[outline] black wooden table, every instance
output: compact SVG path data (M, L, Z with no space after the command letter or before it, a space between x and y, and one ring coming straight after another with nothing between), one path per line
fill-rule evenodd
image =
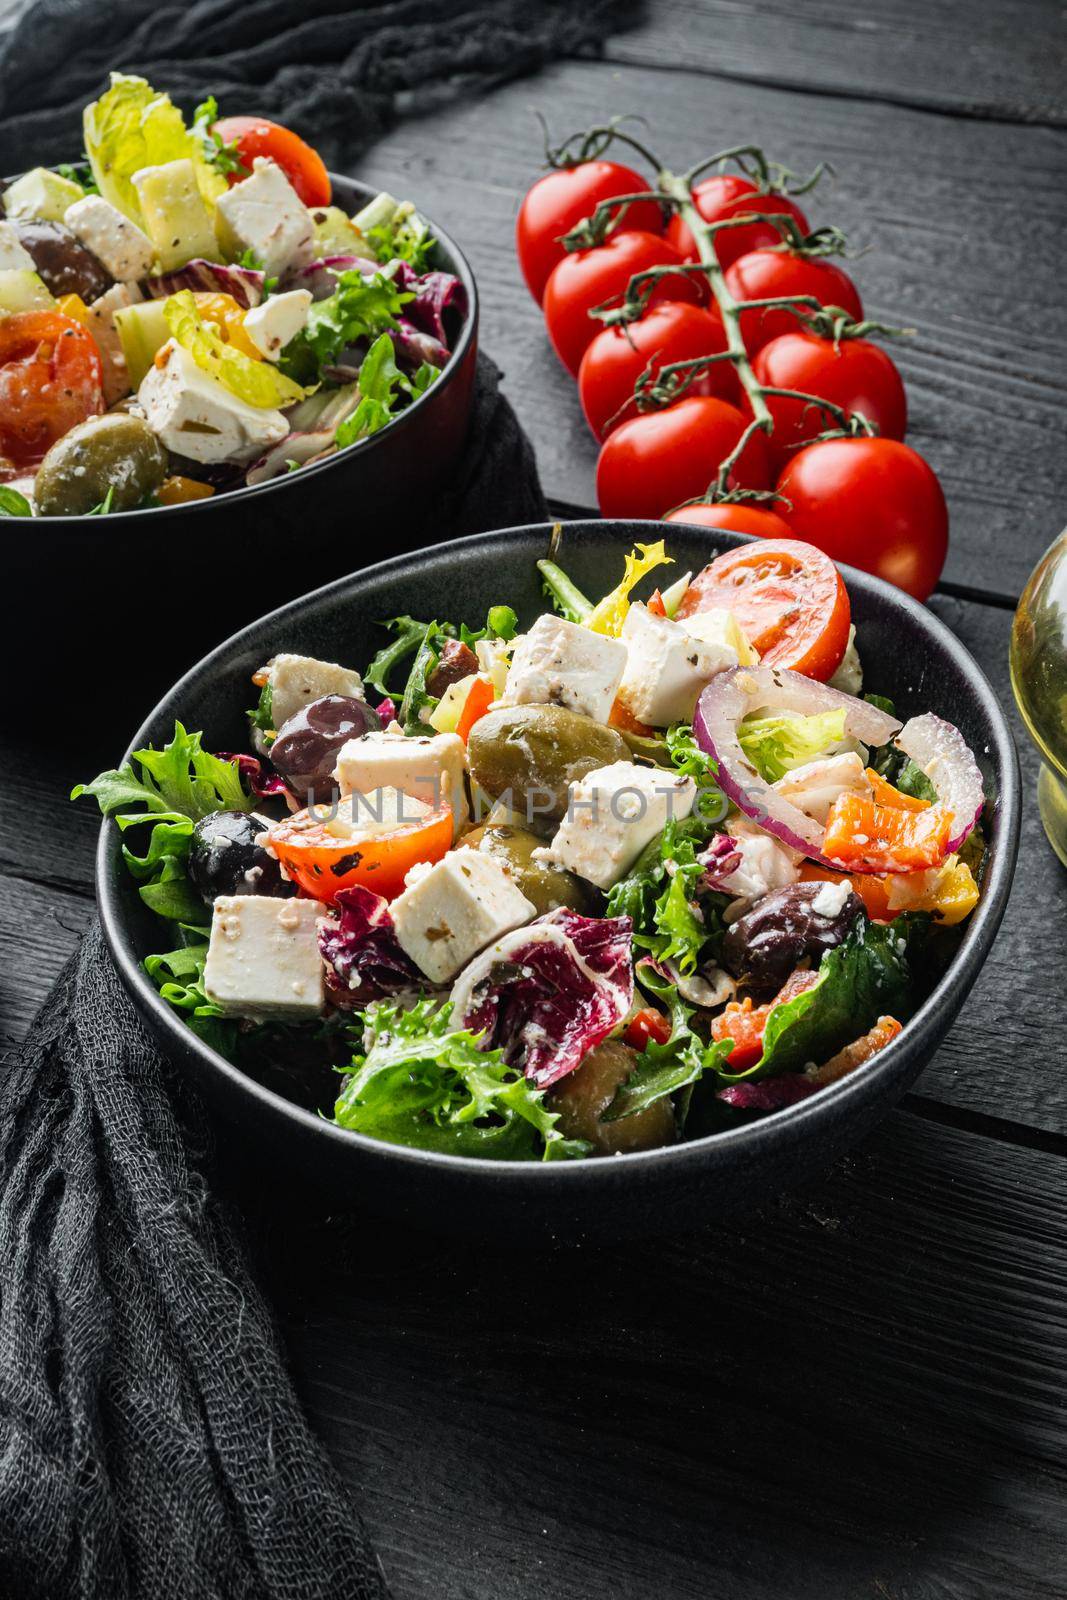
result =
M826 1600L1067 1595L1067 1001L1067 878L1043 840L1032 798L1037 765L1016 721L1028 795L1017 883L1000 938L963 1018L900 1111L817 1187L723 1232L695 1213L690 1235L595 1249L552 1238L534 1255L469 1237L398 1236L241 1190L308 1410L362 1501L398 1600L497 1600L535 1595L563 1600ZM1054 0L907 0L863 6L836 0L671 0L597 61L577 61L406 124L377 147L361 174L447 218L475 264L484 299L484 339L536 444L546 487L562 509L591 507L594 448L514 263L512 231L518 196L539 169L538 107L560 134L623 110L648 117L656 145L683 164L702 152L752 139L798 170L827 157L837 178L817 208L871 250L854 268L871 315L918 328L919 339L899 352L912 406L912 440L941 474L952 507L952 551L934 607L973 651L1008 706L1007 647L1013 600L1064 516L1064 44ZM17 1040L92 913L93 814L64 805L69 785L117 755L94 741L88 677L35 739L0 732L0 1004L4 1042Z

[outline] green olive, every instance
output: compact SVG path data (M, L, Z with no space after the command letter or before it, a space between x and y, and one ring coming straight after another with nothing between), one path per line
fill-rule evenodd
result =
M74 427L53 444L40 464L34 486L36 506L40 515L83 515L104 502L111 492L110 508L115 511L129 510L137 506L161 485L168 471L167 451L143 418L118 412L90 418Z
M631 1076L640 1059L638 1053L618 1040L606 1040L587 1055L575 1071L563 1080L548 1096L550 1107L560 1115L559 1128L567 1137L586 1140L592 1145L594 1154L605 1155L657 1148L675 1142L677 1134L675 1118L669 1098L664 1097L641 1111L613 1121L604 1121L603 1116L618 1090Z
M582 715L555 705L525 704L492 710L475 723L469 737L468 751L471 774L478 785L494 799L511 792L514 810L558 821L564 817L568 801L568 786L595 769L630 759L628 747L619 732Z
M595 915L600 908L597 891L566 869L545 864L533 859L533 852L544 847L544 841L531 831L508 824L490 823L474 830L463 839L463 844L490 854L508 868L518 887L541 915L564 905L584 915Z

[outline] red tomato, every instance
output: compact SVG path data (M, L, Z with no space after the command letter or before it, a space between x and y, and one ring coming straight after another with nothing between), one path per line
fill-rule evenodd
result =
M94 339L80 323L53 310L21 312L0 317L0 479L9 474L37 466L51 445L81 421L104 412L100 356Z
M670 509L704 493L748 425L739 409L714 397L688 397L665 409L633 418L614 430L601 448L597 469L597 495L602 516L659 519ZM761 434L753 435L730 476L730 487L760 488L768 486L768 461L765 442Z
M402 824L388 834L369 833L355 844L332 833L317 809L300 811L272 824L269 830L270 848L306 896L332 903L338 891L360 883L391 900L402 892L406 875L415 864L440 860L453 845L453 814L446 804L431 809L422 820Z
M747 254L730 266L725 275L726 284L735 300L740 302L774 297L800 295L813 296L822 306L840 306L858 321L863 312L859 293L846 273L828 259L803 257L786 250L758 249ZM794 331L802 325L791 311L783 308L768 308L741 313L741 327L746 346L750 354L779 335Z
M639 321L623 326L603 328L593 339L582 358L578 381L579 396L585 417L595 437L600 441L623 421L638 414L633 397L635 384L649 365L656 374L663 365L726 351L726 337L718 312L685 302L673 302L651 308ZM688 387L687 395L716 395L734 402L739 396L739 386L732 362L718 363Z
M948 513L941 485L930 466L909 446L893 439L856 437L822 441L808 445L795 456L778 482L779 491L790 501L789 520L796 537L810 540L834 559L844 561L893 583L922 601L930 595L943 568L948 542Z
M702 181L692 191L700 215L709 223L750 212L762 216L782 214L792 217L805 235L810 231L810 224L799 206L787 196L779 194L761 194L751 180L736 174L719 174ZM724 268L743 255L762 246L781 243L782 233L772 222L756 222L721 230L715 237L716 255ZM667 237L686 260L698 260L698 252L688 225L675 213L667 227Z
M711 1021L711 1038L717 1041L729 1039L734 1046L728 1057L728 1064L734 1073L746 1071L759 1060L763 1053L763 1039L770 1013L776 1005L792 1000L816 983L817 973L807 970L799 969L792 974L772 1001L754 1008L751 998L729 1002L721 1013Z
M795 538L764 541L729 551L712 561L691 583L676 612L679 619L719 607L731 611L745 636L761 656L762 665L788 668L820 681L827 681L839 666L847 647L851 616L848 593L834 563L818 549Z
M523 199L516 223L516 245L521 271L532 296L540 303L551 271L566 253L559 239L592 213L600 202L621 195L649 190L650 182L628 166L608 161L592 161L548 173L534 184ZM659 204L639 201L628 207L618 227L658 234L663 232L663 215Z
M563 364L576 376L583 354L603 325L588 314L597 305L623 295L632 276L654 266L681 263L680 255L661 237L647 232L629 231L612 235L604 244L565 255L553 270L545 287L543 306L548 334ZM701 302L704 290L691 276L671 274L654 287L648 306L670 301Z
M251 171L255 157L270 158L282 169L300 199L309 207L330 205L332 189L328 172L319 154L294 132L265 118L256 116L225 117L214 124L212 131L220 136L224 144L235 144L242 165ZM231 186L243 177L239 172L228 175Z
M664 520L673 523L687 523L733 531L771 539L792 538L792 531L781 515L771 509L749 503L740 502L717 504L697 504L679 507L668 513Z
M637 1012L628 1024L624 1032L624 1042L633 1048L643 1052L650 1042L665 1044L670 1040L672 1030L670 1021L663 1013L653 1008L646 1008Z
M904 386L895 364L884 350L864 339L842 339L838 344L797 328L770 341L757 352L752 362L754 374L763 386L793 389L833 402L851 416L858 412L873 423L881 437L901 440L906 432L907 406ZM835 423L827 414L802 402L769 396L767 402L776 426L768 441L773 467L780 473L796 453L796 448Z

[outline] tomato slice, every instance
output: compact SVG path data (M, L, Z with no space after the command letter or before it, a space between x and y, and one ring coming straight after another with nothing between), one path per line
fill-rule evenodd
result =
M0 479L37 466L52 444L77 424L104 411L100 355L92 335L74 319L51 310L18 313L0 317Z
M661 1012L654 1008L644 1008L637 1012L628 1023L624 1032L624 1042L633 1048L643 1052L651 1041L662 1045L667 1043L671 1036L672 1030L670 1020Z
M263 117L253 116L226 117L215 123L212 130L228 145L236 145L239 158L247 173L231 173L228 180L232 186L250 173L256 156L273 160L283 171L300 199L309 207L327 206L330 202L332 190L328 171L318 152L292 131Z
M731 1002L711 1021L711 1038L716 1041L731 1040L733 1047L728 1057L728 1064L734 1073L746 1071L758 1062L763 1053L763 1039L769 1016L774 1007L792 999L812 986L817 980L818 972L798 969L790 976L774 999L764 1005L754 1006L751 998Z
M848 593L834 563L816 547L795 539L765 540L721 555L698 574L683 597L676 616L679 620L716 607L729 610L766 665L790 669L822 682L831 678L839 665L847 648L851 616Z
M289 875L308 896L331 903L339 890L360 884L391 900L403 890L406 873L417 863L441 860L453 843L452 810L445 804L430 809L413 822L402 822L389 833L368 828L362 835L355 826L347 838L331 830L329 808L312 807L273 824L268 832L269 846ZM338 801L338 810L346 815L354 797L348 796ZM419 805L411 797L407 797L409 812ZM352 812L358 825L360 811Z

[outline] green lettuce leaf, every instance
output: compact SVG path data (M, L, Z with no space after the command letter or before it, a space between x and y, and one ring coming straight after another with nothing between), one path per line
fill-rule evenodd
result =
M389 422L401 403L419 398L439 375L439 370L424 362L410 379L396 365L392 342L387 333L382 333L371 347L359 369L358 380L360 400L354 412L338 426L335 435L336 444L342 448L380 430Z
M714 825L694 813L687 818L669 821L662 833L647 845L625 878L614 886L607 897L606 916L631 916L634 946L648 951L656 961L676 961L682 974L692 974L703 961L715 955L723 933L722 912L730 897L698 889L705 870L697 858L715 830Z
M845 737L845 713L844 708L812 715L782 715L762 717L746 717L738 727L739 742L745 754L766 781L775 782L795 767L817 759Z
M191 290L183 290L164 301L164 318L177 343L189 352L198 366L247 404L262 408L281 408L303 399L308 392L283 374L271 362L254 360L223 340L214 325L201 318Z
M312 304L304 327L285 348L281 366L290 377L304 383L317 381L321 368L335 361L350 346L397 326L397 318L404 304L414 298L413 293L400 291L390 277L378 273L368 281L357 269L338 274L336 288L333 294Z
M692 1010L682 1000L675 985L657 973L646 962L639 964L636 975L642 986L667 1006L672 1026L671 1037L663 1044L652 1041L647 1045L633 1074L618 1090L602 1120L613 1121L641 1112L663 1097L679 1095L674 1107L680 1129L684 1126L692 1088L706 1073L719 1074L723 1069L732 1046L731 1041L703 1042L690 1028Z
M21 492L4 485L0 485L0 516L13 517L32 517L32 508L30 502Z
M205 159L202 141L186 128L181 113L166 94L158 93L142 78L112 72L110 89L85 108L83 119L86 155L100 194L140 226L145 223L132 177L139 169L185 158L192 161L201 195L210 206L226 189L228 180Z
M716 824L726 816L729 806L726 796L717 784L718 765L697 743L692 727L688 724L678 723L667 729L665 738L670 761L676 771L693 779L697 786L697 796L693 811L707 824Z
M238 1025L235 1019L226 1017L219 1007L209 1000L203 987L203 977L208 949L207 942L199 941L164 954L147 956L144 962L145 971L166 1002L183 1013L190 1028L210 1046L226 1056L232 1055L237 1037Z
M451 1005L424 999L407 1011L386 1002L376 1002L360 1015L365 1048L345 1071L346 1081L333 1109L335 1125L389 1142L453 1154L499 1159L556 1159L582 1156L589 1150L585 1142L566 1139L557 1129L558 1114L545 1107L544 1095L504 1061L502 1051L481 1052L474 1033L449 1027Z

